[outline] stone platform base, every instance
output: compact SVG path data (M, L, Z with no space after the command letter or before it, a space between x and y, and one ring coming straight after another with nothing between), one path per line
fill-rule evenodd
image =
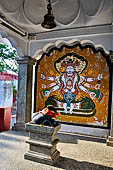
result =
M109 136L107 140L107 146L112 146L113 148L113 137Z
M55 126L57 127L42 126L35 124L30 123L26 123L26 129L29 133L29 139L25 142L29 144L29 150L28 152L24 154L24 158L29 160L33 161L50 165L54 165L58 161L60 156L60 152L58 151L56 146L59 141L56 137L56 135L58 131L61 127L61 125Z
M36 154L38 153L36 152L28 151L30 152L25 153L24 157L25 159L40 163L49 164L47 165L52 165L56 164L56 161L57 163L60 157L60 153L61 152L57 151L50 156L48 154L48 156L44 154L38 154L40 153Z

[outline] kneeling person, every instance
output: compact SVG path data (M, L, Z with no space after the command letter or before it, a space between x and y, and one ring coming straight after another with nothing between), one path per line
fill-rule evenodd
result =
M61 113L58 113L56 108L54 106L50 105L49 105L41 111L37 112L33 114L31 123L42 124L40 125L49 126L53 126L54 127L58 125L58 122L54 120L56 117L56 115L58 115Z

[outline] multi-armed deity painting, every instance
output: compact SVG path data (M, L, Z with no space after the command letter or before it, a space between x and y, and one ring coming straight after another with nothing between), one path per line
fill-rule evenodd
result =
M61 114L57 119L63 122L93 125L104 126L105 128L108 124L108 115L109 93L109 66L104 55L101 51L93 49L90 45L89 47L81 48L79 45L72 48L65 46L59 49L55 48L48 54L44 54L40 60L38 64L37 71L36 96L36 111L40 110L44 107L48 105L53 105L58 108L58 109Z

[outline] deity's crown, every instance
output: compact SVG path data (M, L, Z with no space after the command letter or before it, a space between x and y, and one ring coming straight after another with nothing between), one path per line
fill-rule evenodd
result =
M80 65L80 61L76 59L76 61L75 61L71 58L64 60L61 62L61 66L66 67L70 66L75 67ZM70 57L69 55L68 57ZM73 57L73 56L72 55L72 57Z
M81 73L86 67L87 67L88 63L86 59L82 56L75 54L77 53L71 52L69 53L68 53L65 55L61 57L57 60L55 61L54 65L56 70L60 73L61 73L65 72L65 68L69 66L70 66L74 67L76 71L77 70L80 70L75 72ZM77 69L75 68L79 68L80 69Z

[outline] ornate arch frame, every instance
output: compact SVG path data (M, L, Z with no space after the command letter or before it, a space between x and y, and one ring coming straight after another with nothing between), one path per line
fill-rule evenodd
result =
M112 79L111 66L111 62L109 54L104 48L103 46L99 45L95 45L93 42L89 41L73 41L75 40L67 42L63 41L57 41L55 44L51 43L48 44L44 46L45 47L41 50L38 50L33 57L37 59L37 63L35 69L35 80L34 97L34 112L36 112L36 96L37 90L36 92L37 80L37 70L39 66L40 62L43 58L45 55L49 57L51 54L53 50L59 50L57 51L61 52L63 48L67 48L71 50L74 48L78 47L82 50L81 51L87 48L91 48L95 54L100 52L104 58L105 58L107 63L109 67L109 91L108 108L108 121L106 126L90 125L89 124L77 123L62 121L59 122L63 124L76 125L81 126L102 128L106 129L110 129L111 119L111 101L112 97L111 93L112 89Z

